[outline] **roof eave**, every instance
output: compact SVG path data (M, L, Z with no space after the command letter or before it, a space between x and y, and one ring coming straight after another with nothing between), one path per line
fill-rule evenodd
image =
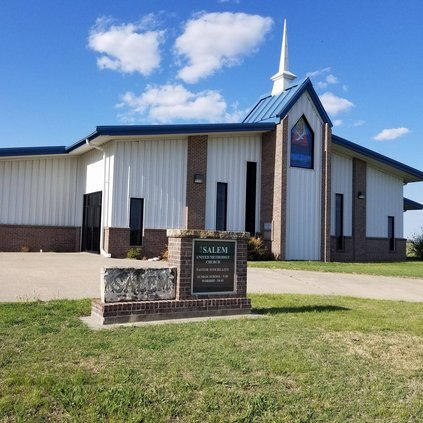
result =
M291 97L287 103L279 113L278 116L279 118L283 118L289 111L296 102L297 102L304 92L307 92L310 96L322 119L324 123L326 123L333 127L332 121L331 121L320 100L313 86L309 77L307 77L301 84L297 89L293 96Z
M97 126L95 131L85 138L77 142L66 148L66 151L69 153L74 151L86 144L86 140L93 141L98 138L102 138L108 140L112 137L158 136L164 135L197 135L217 133L246 132L267 132L272 130L276 127L274 122L260 122L258 123L232 123L210 124L186 124L164 125L133 125L127 126L123 125L119 126Z
M423 181L423 172L376 152L361 146L357 144L335 135L332 135L332 141L333 145L341 147L341 148L353 153L357 158L369 159L372 161L377 162L394 170L396 174L401 174L405 182L418 182Z

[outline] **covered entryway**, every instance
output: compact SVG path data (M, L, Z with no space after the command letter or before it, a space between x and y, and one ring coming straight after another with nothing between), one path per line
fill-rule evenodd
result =
M83 212L82 241L81 250L83 251L100 253L101 216L102 191L97 192L84 195Z

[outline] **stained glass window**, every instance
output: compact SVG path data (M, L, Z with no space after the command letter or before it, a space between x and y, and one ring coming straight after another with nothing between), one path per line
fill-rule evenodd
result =
M303 115L293 127L291 131L291 142L290 163L291 167L296 167L309 169L313 169L314 165L313 160L314 162L314 134L305 117Z

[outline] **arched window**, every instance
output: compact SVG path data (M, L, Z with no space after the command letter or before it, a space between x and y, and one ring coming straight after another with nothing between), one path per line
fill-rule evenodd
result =
M291 140L290 163L290 167L296 167L310 169L314 169L314 134L304 115L303 115L294 126L291 131Z

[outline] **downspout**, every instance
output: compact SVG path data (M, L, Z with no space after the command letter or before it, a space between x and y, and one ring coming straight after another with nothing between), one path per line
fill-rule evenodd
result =
M106 153L104 149L100 147L90 143L89 139L86 137L86 144L91 147L103 153L103 183L102 206L101 218L100 229L100 251L101 255L107 258L111 258L111 254L106 252L103 247L104 245L104 217L106 213L106 157Z

